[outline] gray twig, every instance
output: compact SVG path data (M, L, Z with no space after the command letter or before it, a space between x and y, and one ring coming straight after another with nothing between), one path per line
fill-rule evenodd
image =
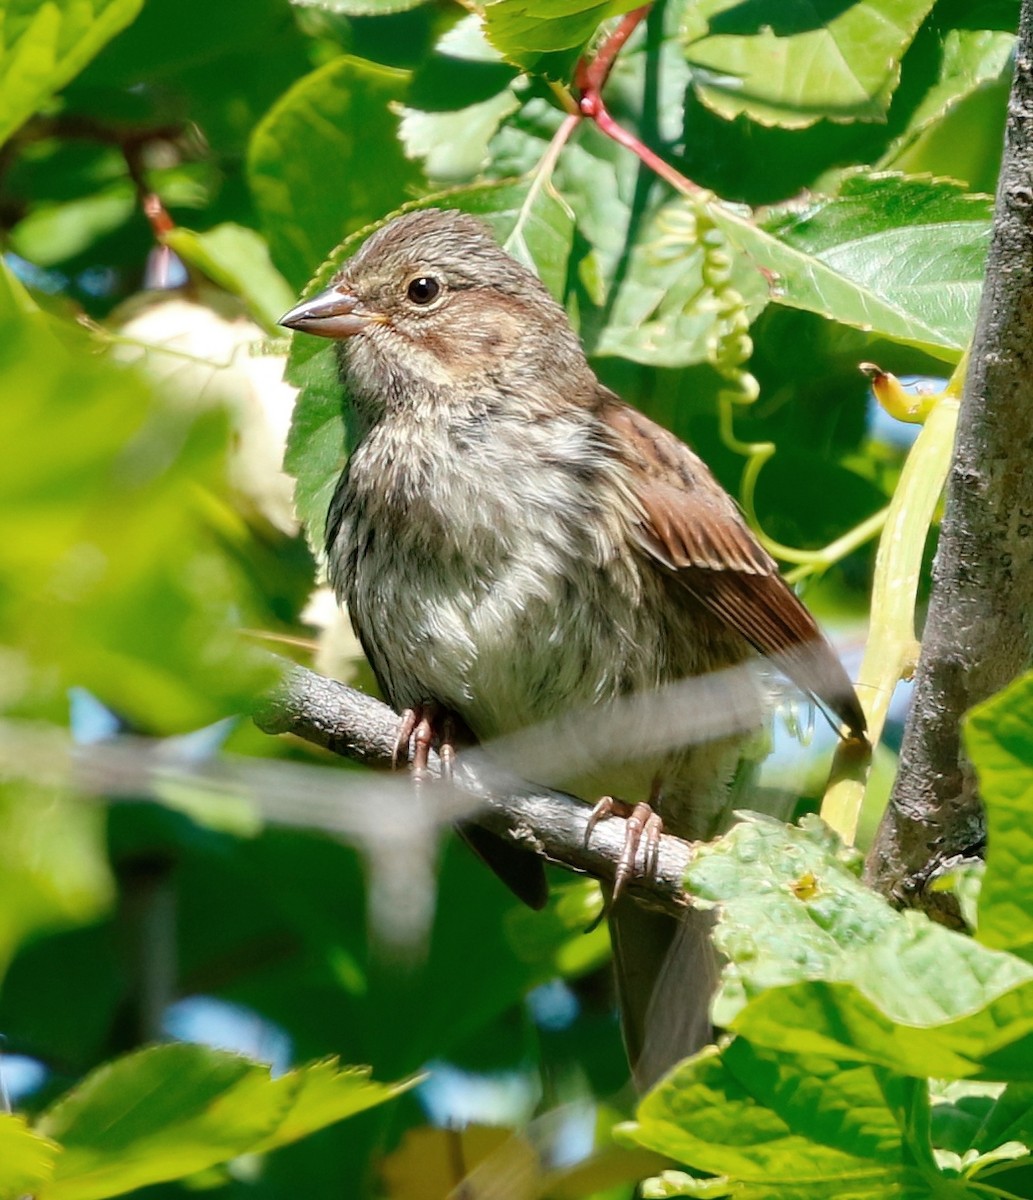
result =
M611 882L624 842L625 821L618 817L607 819L594 829L589 845L585 845L589 806L568 794L532 785L496 767L482 751L468 750L461 753L458 780L465 810L475 815L477 823L567 869ZM279 686L262 704L254 718L259 727L270 734L290 734L371 767L389 766L395 744L399 718L389 707L365 693L297 666L288 670ZM662 835L655 872L648 878L635 878L628 891L649 906L676 914L690 904L682 882L694 849L691 844L670 835ZM431 771L437 770L437 760L432 756Z

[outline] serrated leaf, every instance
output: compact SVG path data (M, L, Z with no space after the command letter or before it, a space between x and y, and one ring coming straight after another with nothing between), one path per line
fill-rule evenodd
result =
M257 127L248 148L248 175L255 201L263 220L273 260L294 287L300 287L342 238L402 203L421 176L417 166L406 158L398 141L398 119L390 106L403 99L408 74L352 57L341 57L304 77L286 92Z
M148 1048L101 1067L42 1115L38 1129L64 1146L51 1183L40 1192L40 1200L95 1200L163 1181L184 1178L248 1152L265 1152L392 1097L401 1087L371 1083L367 1069L338 1070L334 1062L318 1063L272 1080L268 1067L228 1053L196 1045L176 1044Z
M4 53L0 57L0 144L41 107L48 98L71 81L105 44L135 18L144 0L48 0L45 4L8 1L0 7L0 31Z
M919 1171L907 1164L902 1134L882 1092L887 1083L870 1068L841 1068L839 1064L818 1058L760 1053L738 1040L721 1050L711 1046L670 1073L640 1103L634 1124L621 1127L621 1132L641 1144L700 1171L710 1172L735 1185L730 1194L738 1196L891 1196L923 1180Z
M805 208L772 213L761 228L722 205L711 205L711 216L733 243L773 276L772 300L918 347L945 361L956 362L967 345L975 322L990 234L991 198L969 195L955 183L894 175L857 175L847 178L838 197L818 199Z
M491 0L482 9L487 38L507 60L530 71L556 79L566 78L585 47L602 22L637 7L635 0Z
M1033 672L1024 676L996 696L973 709L965 721L965 746L979 776L980 794L986 806L988 830L987 865L980 894L978 910L978 937L985 945L1008 950L1028 960L1033 958Z
M689 11L690 27L686 53L689 63L707 71L693 82L700 99L724 118L733 119L743 114L763 124L801 129L823 118L841 121L884 119L900 74L900 60L933 4L933 0L858 0L844 5L840 0L756 0L748 5L736 0L702 0Z
M941 120L960 102L987 84L998 79L1007 71L1015 44L1015 35L1000 29L949 29L943 39L938 78L912 113L907 128L884 159L885 165L892 165L922 133Z
M23 1116L0 1112L0 1200L18 1200L28 1193L34 1193L50 1178L59 1149L54 1143L29 1130Z
M293 304L293 294L285 279L272 265L267 244L253 229L226 222L200 234L178 225L165 235L164 242L182 258L195 267L211 280L244 301L252 315L270 333L278 332L277 320Z
M419 1076L393 1084L382 1084L371 1079L371 1070L367 1067L339 1067L337 1059L328 1059L293 1071L273 1082L273 1086L291 1091L292 1101L281 1123L267 1139L251 1149L251 1153L264 1153L295 1141L329 1125L387 1101L405 1092L419 1082Z
M488 161L488 144L502 121L519 105L509 88L490 98L455 111L427 112L411 107L403 109L399 135L409 157L420 160L428 178L436 183L465 182L479 174Z
M284 466L297 479L296 508L314 548L322 548L327 509L344 460L346 399L339 379L335 349L324 340L304 335L293 338L286 378L299 389ZM533 269L556 296L562 294L573 235L573 222L569 210L540 178L513 183L488 184L442 193L403 207L402 212L428 207L456 208L482 218L508 252ZM306 296L320 290L381 222L347 238L322 266L306 290Z

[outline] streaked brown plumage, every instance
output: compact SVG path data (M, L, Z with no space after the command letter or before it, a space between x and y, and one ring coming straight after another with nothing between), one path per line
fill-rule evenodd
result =
M341 371L356 420L358 438L331 505L327 528L329 572L387 697L399 710L433 703L458 715L478 740L487 741L563 714L743 662L759 651L860 735L865 718L838 659L723 490L692 450L598 383L563 312L533 275L500 249L480 223L463 214L429 209L396 218L371 236L327 291L291 310L284 324L339 340ZM611 920L629 1056L643 1085L705 1038L712 964L699 918L678 924L621 899ZM657 788L666 829L685 837L710 836L725 810L743 735L694 744L689 716L683 745L645 755L624 744L588 778L537 780L568 785L591 802L605 791L641 801ZM475 834L478 850L530 901L545 896L540 864Z

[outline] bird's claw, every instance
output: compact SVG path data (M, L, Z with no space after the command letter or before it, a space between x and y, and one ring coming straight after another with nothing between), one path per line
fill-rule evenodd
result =
M409 748L412 743L412 772L414 780L420 784L427 776L430 751L437 742L442 777L447 783L453 779L456 754L457 722L451 714L445 713L433 702L406 709L402 712L392 758L392 768L397 769L400 759L409 757Z
M636 872L636 862L640 845L643 849L641 874L646 878L656 873L659 859L660 838L663 831L662 819L648 803L643 802L632 805L612 797L602 797L594 807L587 822L584 841L587 846L592 833L599 822L615 815L623 817L626 823L624 844L615 870L613 885L608 907L612 907Z

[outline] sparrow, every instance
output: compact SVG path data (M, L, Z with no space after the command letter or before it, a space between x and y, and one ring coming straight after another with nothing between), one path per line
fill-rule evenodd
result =
M427 208L395 217L372 233L324 291L296 305L279 323L293 330L334 340L355 438L328 512L325 542L329 579L347 611L385 697L402 715L400 741L414 739L418 758L435 739L449 767L460 730L481 744L550 720L766 657L858 738L865 733L865 716L839 659L729 496L688 446L599 382L565 313L534 274L498 246L485 224L462 212ZM681 920L653 911L618 893L608 907L622 1026L634 1080L643 1089L711 1037L708 1009L717 973L706 915L692 910ZM645 752L618 741L600 768L573 780L535 779L533 762L522 769L535 783L564 783L604 815L615 807L655 833L654 811L667 831L688 839L712 836L729 800L748 734L695 740L688 712L683 744ZM465 837L522 899L538 908L546 899L541 860L474 826L465 826ZM636 807L626 809L604 798L612 794Z

